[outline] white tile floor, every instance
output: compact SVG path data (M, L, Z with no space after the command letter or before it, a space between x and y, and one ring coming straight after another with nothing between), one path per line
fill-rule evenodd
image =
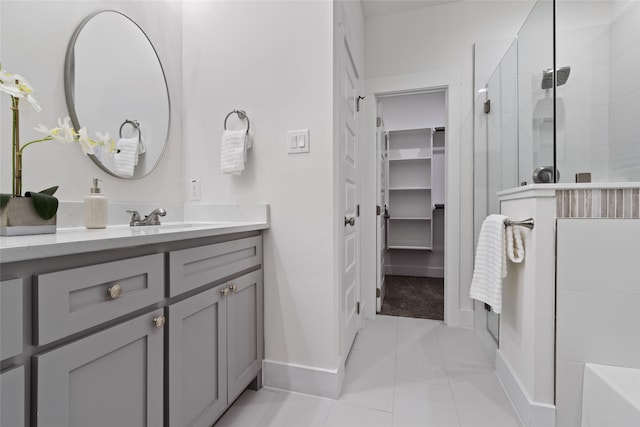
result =
M398 427L402 426L439 427L457 426L462 427L520 427L521 423L494 372L492 360L474 331L447 327L440 321L381 316L368 320L363 330L359 332L347 362L343 387L339 400L331 400L266 388L257 391L246 390L214 427L246 427L250 426L273 427L321 426L332 427Z

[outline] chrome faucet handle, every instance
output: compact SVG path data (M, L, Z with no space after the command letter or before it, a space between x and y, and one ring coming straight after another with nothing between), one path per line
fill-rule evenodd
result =
M126 210L126 212L132 214L130 225L131 226L136 225L134 224L140 221L141 221L141 217L138 211L134 210Z

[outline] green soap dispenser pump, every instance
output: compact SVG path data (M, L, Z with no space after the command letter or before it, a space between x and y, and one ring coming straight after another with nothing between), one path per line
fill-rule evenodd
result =
M88 195L84 199L84 215L85 227L88 229L99 229L106 228L107 224L107 199L101 192L101 190L98 186L99 178L93 178L93 184Z

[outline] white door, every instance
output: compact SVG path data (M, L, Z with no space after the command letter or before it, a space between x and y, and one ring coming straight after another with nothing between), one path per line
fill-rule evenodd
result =
M385 131L383 122L380 116L380 107L379 105L376 134L377 172L378 177L377 184L377 238L376 242L377 254L377 260L376 267L377 277L376 304L377 312L381 311L383 301L385 292L385 273L384 269L386 249L386 209L387 203L386 186L387 168L388 136Z
M357 108L359 81L357 72L345 37L343 47L341 66L342 92L340 111L340 151L342 167L341 181L344 209L343 257L342 270L342 290L343 342L346 355L349 352L360 324L359 307L360 292L359 279L359 237L358 176L358 113Z

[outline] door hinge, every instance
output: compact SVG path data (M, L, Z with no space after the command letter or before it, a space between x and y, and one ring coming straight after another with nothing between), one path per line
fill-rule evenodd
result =
M380 216L381 214L381 208L378 204L376 207L376 216Z
M376 288L376 296L377 298L381 297L381 290L380 288Z
M356 111L359 112L360 110L360 101L366 98L362 96L358 96L356 100Z
M490 113L491 109L491 102L489 98L484 104L484 113L486 114Z
M487 311L490 311L491 310L491 306L489 304L485 303L484 305L484 309Z
M381 127L383 122L382 123L382 118L380 117L376 117L376 127Z
M359 217L360 215L360 205L358 205L360 204L356 205L356 216Z
M357 302L356 305L356 310L357 314L360 314L360 302Z

